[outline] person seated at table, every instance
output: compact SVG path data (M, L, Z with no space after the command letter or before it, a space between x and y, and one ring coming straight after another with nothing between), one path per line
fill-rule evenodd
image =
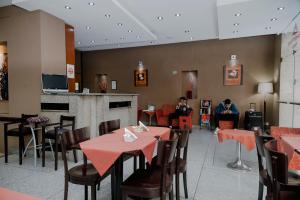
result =
M174 113L170 113L168 117L168 123L170 128L172 128L172 120L175 119L179 119L179 116L188 116L192 110L192 108L188 105L187 100L187 98L185 97L180 97L179 100L178 104L176 105L176 109Z
M222 120L229 121L233 121L234 123L234 128L238 128L239 118L239 112L235 104L229 99L226 99L223 101L216 107L215 112L215 120L216 128L220 127L219 126L219 121Z

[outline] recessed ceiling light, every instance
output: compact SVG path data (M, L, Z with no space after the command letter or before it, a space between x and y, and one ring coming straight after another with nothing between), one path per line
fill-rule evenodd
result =
M183 32L188 33L190 32L190 30L186 30Z
M264 28L267 30L271 30L271 27L269 26Z
M123 24L121 23L117 23L118 26L123 26Z
M238 33L239 31L238 30L234 30L233 33Z
M153 44L155 42L151 41L150 40L150 44Z
M285 9L285 7L278 7L277 10L280 11L281 11Z
M93 6L96 4L93 2L89 2L88 5Z
M239 26L239 23L235 23L232 25L236 26Z
M66 5L65 8L66 9L70 10L71 8L71 7Z
M86 29L89 30L92 28L90 26L86 26Z
M110 14L106 14L104 15L106 18L110 18L112 16Z
M163 17L162 16L158 16L157 19L161 21L162 19L163 21Z
M233 15L237 17L243 15L240 13L236 13Z
M79 41L76 43L79 45L82 43Z
M95 41L93 40L91 40L90 43L95 43Z
M275 18L271 18L270 21L277 21L279 19Z
M176 13L175 15L176 17L180 17L182 15L180 13Z
M130 33L134 32L132 30L128 30L129 34Z
M193 37L190 37L190 40L193 40Z

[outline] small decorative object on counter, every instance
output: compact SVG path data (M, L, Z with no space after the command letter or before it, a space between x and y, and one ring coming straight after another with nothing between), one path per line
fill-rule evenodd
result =
M101 93L106 93L107 91L108 86L107 79L107 74L97 74L97 85Z

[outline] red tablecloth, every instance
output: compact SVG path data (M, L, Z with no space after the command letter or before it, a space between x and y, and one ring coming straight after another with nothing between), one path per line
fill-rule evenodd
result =
M218 133L218 139L219 143L222 143L224 139L225 140L235 140L246 146L247 150L249 150L249 151L255 148L256 145L255 140L255 136L253 131L242 130L232 129L226 129L222 130L219 130Z
M298 135L282 135L281 138L281 143L280 147L282 148L281 151L287 153L288 157L289 165L289 169L298 170L300 170L300 155L294 151L296 150L294 149L300 149L300 136Z
M87 157L92 163L99 173L102 176L113 164L119 157L122 153L134 151L141 150L145 156L148 162L151 163L156 142L155 136L159 136L164 140L169 138L170 134L170 129L161 127L147 127L151 130L148 132L136 133L138 139L133 142L125 142L123 138L124 128L116 130L113 134L108 134L94 138L90 140L80 143L80 146L82 150Z
M24 194L17 192L9 190L10 189L2 188L0 186L0 199L3 200L42 200L39 198L33 197L26 194Z

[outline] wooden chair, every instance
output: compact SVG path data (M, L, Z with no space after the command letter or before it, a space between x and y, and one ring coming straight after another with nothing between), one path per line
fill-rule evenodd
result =
M84 164L78 165L70 169L68 167L67 155L66 154L67 149L73 149L78 150L79 146L79 143L85 141L89 139L87 128L76 129L72 131L67 132L59 128L58 132L60 139L63 160L64 164L65 177L64 196L64 200L67 200L68 194L68 183L70 182L74 184L85 185L85 200L89 199L88 198L88 186L91 186L91 199L96 200L96 186L102 180L110 174L110 170L101 177L93 166L92 164L88 164L85 155L84 158Z
M188 146L189 134L189 130L187 126L186 125L185 129L172 129L171 136L176 135L178 136L178 140L176 153L176 157L173 168L175 168L175 173L176 193L176 200L180 200L180 183L179 185L180 179L180 175L182 172L183 176L183 180L185 197L186 199L188 198L187 181L187 160ZM182 152L183 149L183 157L181 156Z
M267 169L263 166L265 166L263 159L265 158L264 149L264 144L271 140L275 139L274 138L266 135L264 136L260 134L262 133L257 131L255 135L256 141L257 152L259 171L259 185L258 196L258 200L262 200L263 198L263 194L264 186L268 187L267 188L267 197L270 196L271 192L270 184L268 181L267 173Z
M54 150L55 170L57 170L58 166L58 153L60 150L58 138L58 134L56 130L58 130L59 129L51 128L53 129L47 131L46 129L50 128L48 127L60 126L60 132L67 132L70 130L68 129L74 130L75 128L75 116L65 116L61 115L60 118L60 122L56 123L47 124L42 126L42 165L44 168L45 164L45 157L46 141L44 140L48 139L51 148L53 149L51 140L53 140L55 145ZM76 164L77 162L77 158L76 151L77 150L73 149L74 160Z
M24 136L30 135L32 134L31 131L30 127L25 126L28 124L26 120L31 117L35 117L38 115L31 115L23 114L20 116L22 117L17 120L16 119L12 121L5 123L4 124L4 133L5 159L5 163L9 162L8 161L8 136L18 137L19 141L19 164L22 165L22 160L23 152L25 149ZM18 128L13 128L9 129L10 126L15 126L18 125ZM36 134L35 135L36 139L36 140L38 144L38 138ZM39 150L38 153L38 158L39 156Z
M171 171L171 164L174 160L176 150L177 142L177 137L172 140L164 141L159 141L157 151L157 159L155 163L150 167L146 169L139 169L132 174L129 178L122 183L121 187L123 198L123 200L126 200L129 195L132 196L144 198L155 198L160 197L161 200L166 200L166 195L168 192L170 200L173 200L173 188L172 184L173 180L173 175Z
M288 159L286 153L279 152L277 148L277 140L271 140L265 144L264 152L266 159L267 170L268 178L272 188L273 194L273 200L299 200L300 194L300 179L293 174L289 173L288 168Z

